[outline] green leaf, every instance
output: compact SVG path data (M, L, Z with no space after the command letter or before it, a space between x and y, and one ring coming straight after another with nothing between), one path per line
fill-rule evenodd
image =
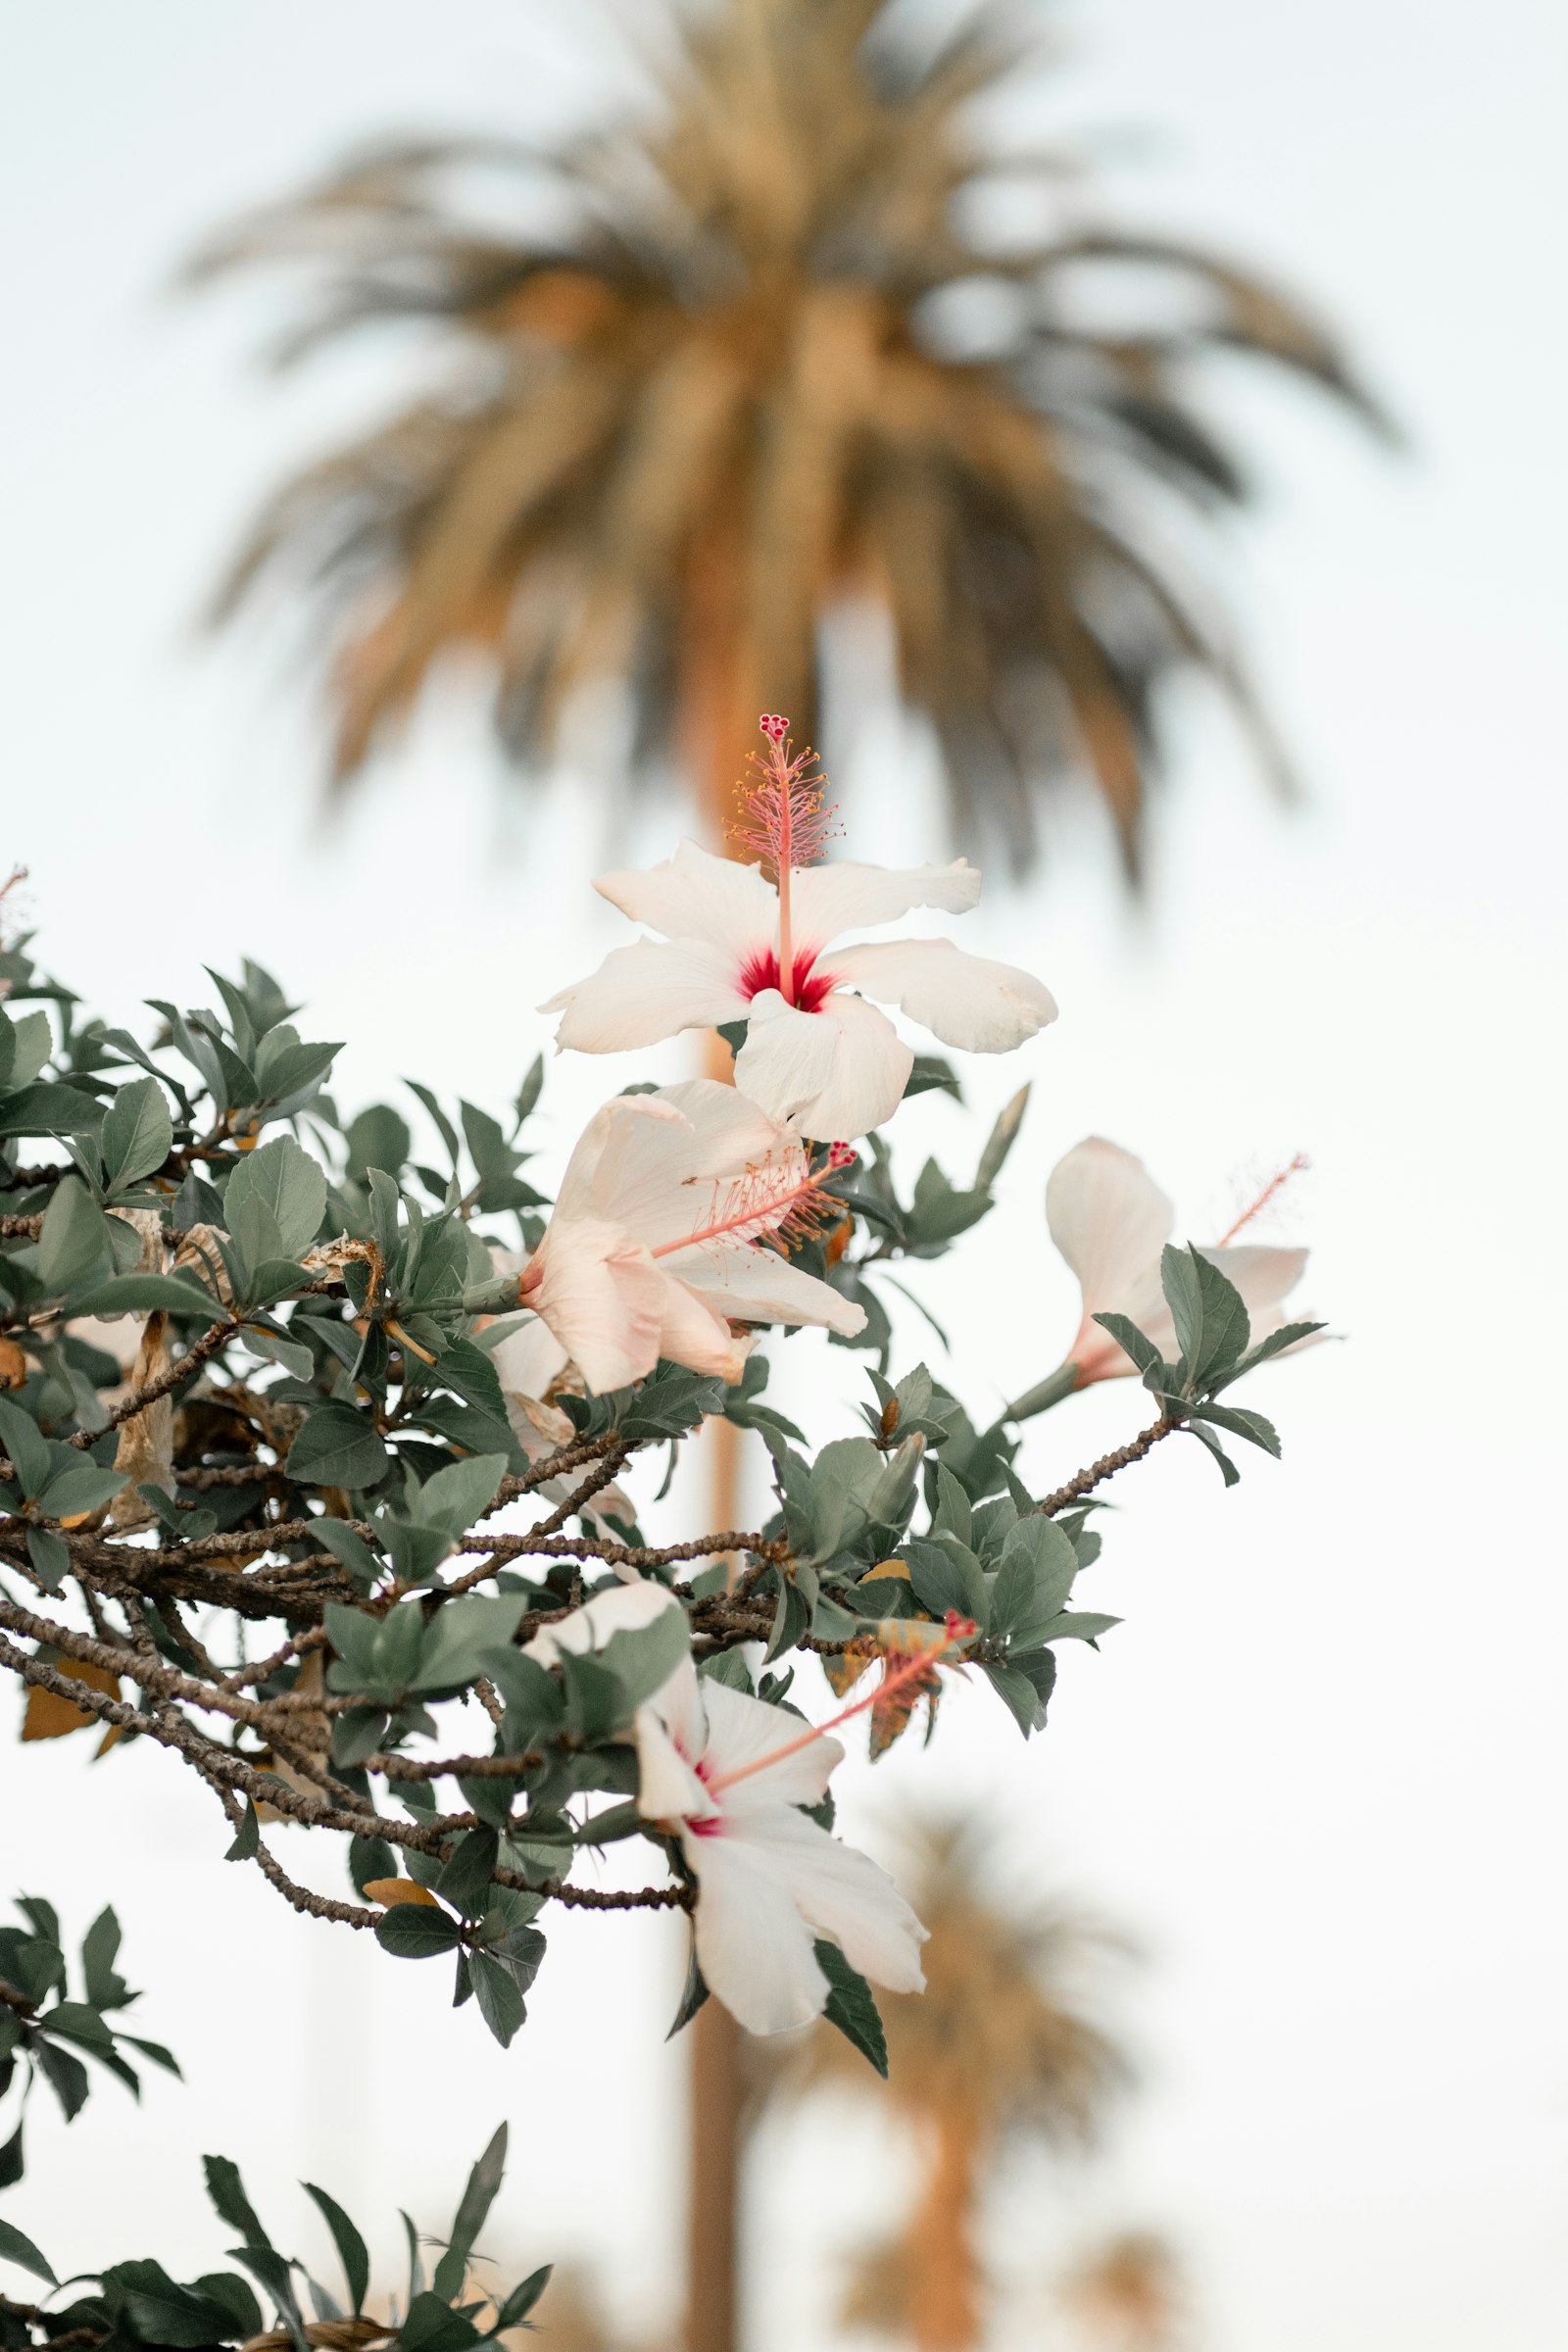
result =
M1039 1726L1043 1716L1042 1703L1033 1682L1016 1664L984 1664L981 1670L1004 1700L1026 1738Z
M854 1969L836 1944L824 1938L814 1942L814 1955L831 1987L823 2015L862 2054L885 2081L888 2076L888 2052L883 2025L868 1982Z
M270 2247L271 2243L247 2197L237 2166L225 2156L209 2154L203 2158L203 2170L210 2200L221 2220L240 2234L248 2246Z
M383 1572L383 1564L370 1549L366 1541L344 1522L322 1514L313 1525L312 1534L324 1549L342 1565L362 1592L368 1594Z
M72 1557L69 1546L61 1535L41 1527L28 1527L25 1540L28 1556L34 1570L52 1593L60 1591L63 1578L71 1569Z
M977 1166L974 1182L974 1192L985 1193L991 1190L1015 1141L1030 1096L1030 1087L1026 1084L1012 1098L996 1120Z
M493 2204L503 2178L508 2140L508 2126L501 2124L471 2170L453 2226L446 2250L431 2278L434 2292L451 2302L461 2289L470 2254ZM480 1978L476 1973L475 1987L482 2013L485 2007Z
M1005 1539L992 1597L987 1633L1022 1649L1034 1646L1044 1638L1040 1629L1056 1617L1067 1601L1079 1567L1077 1551L1066 1533L1037 1511L1020 1517Z
M347 1403L332 1400L311 1410L294 1439L285 1463L290 1476L303 1485L362 1490L377 1485L385 1474L389 1460L388 1450L368 1416Z
M75 2057L45 2038L39 2037L33 2041L32 2052L35 2063L55 2092L67 2121L73 2121L89 2096L90 2083L86 2069Z
M229 1861L249 1860L255 1858L260 1848L259 1818L254 1802L247 1798L244 1818L234 1838L225 1851L223 1858Z
M1275 1427L1262 1415L1248 1408L1223 1406L1210 1401L1194 1409L1193 1419L1209 1422L1258 1446L1276 1458L1281 1455L1281 1443Z
M362 1182L370 1166L378 1167L396 1178L408 1161L413 1143L407 1123L389 1106L374 1103L359 1113L345 1130L348 1149L348 1176Z
M66 1176L55 1189L46 1207L38 1247L38 1275L46 1293L63 1293L86 1276L107 1252L109 1242L105 1216L76 1175Z
M297 1259L313 1243L326 1205L327 1179L319 1163L291 1137L284 1135L246 1154L230 1179L224 1198L225 1224L252 1267L270 1254ZM260 1247L260 1240L275 1230L281 1249ZM258 1246L252 1247L251 1235L257 1236Z
M78 1458L75 1463L56 1471L36 1499L39 1508L56 1519L71 1517L96 1509L127 1485L126 1475Z
M478 1918L486 1908L491 1880L499 1857L499 1833L492 1827L478 1827L460 1834L433 1886L433 1890L466 1919Z
M463 1940L457 1920L448 1912L423 1903L405 1902L393 1905L377 1919L373 1932L382 1948L397 1958L423 1959L455 1950Z
M230 2314L223 2304L173 2280L160 2264L150 2259L118 2263L102 2275L119 2292L122 2330L135 2340L160 2346L191 2348L209 2346L229 2332Z
M1161 1283L1173 1315L1185 1375L1192 1388L1201 1391L1211 1378L1228 1370L1247 1350L1250 1329L1244 1300L1211 1257L1194 1246L1183 1250L1167 1244L1161 1255Z
M600 1653L600 1661L620 1685L626 1718L673 1675L690 1652L690 1626L685 1610L674 1601L644 1627L615 1632Z
M510 1643L529 1603L527 1593L464 1596L445 1602L422 1631L417 1662L409 1687L421 1691L464 1687L483 1670L489 1653Z
M172 1123L162 1086L150 1076L122 1087L105 1112L99 1146L106 1189L113 1193L159 1169L172 1149Z
M13 1464L24 1494L31 1499L49 1479L52 1459L50 1446L30 1416L21 1406L0 1397L0 1445Z
M521 2325L542 2295L553 2274L553 2266L547 2265L537 2270L515 2287L498 2308L493 2331L499 2335Z
M238 2261L255 2276L272 2297L279 2315L293 2341L296 2352L310 2352L291 2278L292 2264L264 2241L229 2250L232 2258Z
M329 2230L344 2272L353 2316L358 2317L362 2311L369 2278L369 2260L365 2241L345 2210L325 2190L306 2181L303 2186L318 2208Z
M475 1949L469 1956L472 1985L479 2010L489 2031L503 2047L507 2047L525 2019L525 2001L512 1974L488 1953Z
M95 1137L103 1124L103 1106L97 1100L63 1084L43 1083L28 1086L0 1101L0 1137L42 1135L69 1137Z
M56 2276L47 2260L33 2242L13 2225L0 2219L0 2259L8 2260L28 2271L52 2286L58 2283Z
M123 2007L131 1997L114 1966L119 1951L122 1934L116 1913L106 1906L96 1917L86 1933L81 1945L81 1965L87 1999L98 2011Z
M1215 1381L1215 1387L1225 1385L1288 1348L1298 1346L1307 1339L1329 1327L1324 1322L1306 1320L1287 1324L1268 1335L1248 1352L1222 1382Z
M508 1466L505 1454L486 1453L449 1465L439 1471L425 1484L418 1508L419 1520L454 1538L467 1531L491 1504Z
M480 2341L477 2329L463 2313L452 2310L444 2299L432 2292L416 2293L412 2299L407 2317L395 2340L399 2352L467 2352Z
M1092 1319L1102 1326L1144 1375L1160 1370L1163 1362L1159 1349L1129 1318L1119 1313L1096 1313ZM1072 1367L1076 1385L1076 1367Z
M76 1315L110 1315L163 1311L196 1318L208 1323L223 1320L226 1313L220 1301L193 1282L174 1276L147 1273L120 1275L93 1289L87 1296L71 1300L72 1312Z

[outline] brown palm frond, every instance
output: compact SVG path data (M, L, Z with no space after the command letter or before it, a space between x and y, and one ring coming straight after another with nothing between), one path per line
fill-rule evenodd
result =
M647 118L553 147L496 138L384 144L214 240L190 266L196 283L266 265L305 271L310 300L274 355L281 364L380 324L422 325L437 377L403 412L285 483L260 514L217 603L223 617L269 583L284 588L323 647L340 780L399 726L445 656L466 650L494 678L497 730L521 764L548 758L564 704L585 680L617 676L634 690L641 763L694 766L711 820L758 708L786 708L803 736L813 732L819 627L841 598L870 591L891 612L904 697L935 728L964 842L988 834L1028 862L1042 789L1081 772L1098 782L1131 861L1163 741L1164 686L1183 671L1206 676L1255 739L1266 739L1244 670L1201 588L1205 524L1250 498L1248 472L1204 400L1201 362L1234 350L1296 373L1382 431L1388 425L1332 334L1275 289L1223 258L1086 221L1070 158L985 153L971 112L1020 56L986 4L942 46L925 49L886 0L736 0L703 11L669 2ZM1008 168L1046 234L996 252L964 230L965 196ZM1129 313L1107 328L1085 296L1120 285ZM1150 323L1150 277L1172 294ZM481 219L468 197L477 173L490 197ZM978 300L990 325L962 324Z

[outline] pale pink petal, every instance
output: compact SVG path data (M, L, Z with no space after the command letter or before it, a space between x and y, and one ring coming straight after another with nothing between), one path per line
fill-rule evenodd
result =
M724 1314L672 1272L665 1272L659 1354L701 1374L713 1375L732 1385L743 1377L747 1348L730 1332Z
M809 2023L825 2006L829 1987L812 1950L814 1938L789 1889L754 1849L719 1829L714 1835L686 1834L681 1850L700 1886L694 1925L696 1958L710 1991L748 2032L766 2035Z
M811 1927L835 1939L853 1967L872 1982L896 1992L916 1992L924 1987L919 1949L928 1934L892 1880L863 1853L842 1842L787 1804L760 1809L710 1841L732 1851L743 1841L762 1871L777 1875Z
M552 1382L563 1372L568 1360L567 1351L547 1324L537 1314L528 1316L488 1350L505 1396L536 1402L543 1399Z
M1140 1293L1153 1271L1154 1297L1158 1298L1157 1262L1175 1218L1171 1203L1133 1154L1102 1138L1093 1137L1075 1147L1056 1165L1048 1181L1046 1199L1048 1225L1054 1245L1080 1281L1086 1317L1102 1310L1131 1314L1150 1302Z
M667 1283L644 1247L622 1229L595 1219L564 1219L557 1213L533 1261L542 1276L530 1299L580 1369L589 1388L601 1395L645 1377L657 1363Z
M806 1013L786 1004L778 991L764 989L753 1000L747 1041L736 1060L735 1084L776 1118L787 1118L803 1134L823 1142L853 1140L884 1122L899 1105L914 1057L880 1011L862 1000L839 992L827 996L817 1013Z
M744 1244L726 1246L714 1244L680 1251L663 1263L731 1320L827 1328L852 1338L864 1328L864 1310L771 1250Z
M831 1773L844 1756L843 1744L831 1737L818 1737L775 1762L759 1762L794 1745L808 1728L794 1715L710 1679L706 1693L708 1740L703 1758L704 1776L710 1783L720 1782L744 1767L754 1767L747 1777L717 1790L717 1800L726 1818L745 1814L760 1805L817 1805L825 1793Z
M594 1218L617 1222L607 1215L606 1201L614 1196L613 1172L630 1136L654 1129L648 1148L653 1152L678 1152L685 1124L681 1113L655 1095L621 1095L603 1104L590 1121L571 1152L557 1194L552 1226L564 1219ZM611 1156L612 1181L602 1182L600 1170L608 1152Z
M925 865L909 869L893 869L842 860L798 871L792 879L792 925L796 946L819 950L850 928L878 925L900 917L915 906L926 906L952 912L967 911L978 901L982 874L961 858L949 866Z
M778 906L776 889L762 876L760 866L713 856L689 840L682 840L673 858L650 869L620 871L598 878L595 889L629 917L674 940L712 942L728 951L732 964L756 949L765 951L776 944Z
M1248 1310L1253 1343L1289 1319L1279 1304L1298 1284L1306 1265L1308 1253L1304 1249L1240 1244L1204 1252L1238 1290Z
M715 1205L753 1168L801 1160L801 1145L734 1087L702 1078L662 1089L657 1095L620 1098L622 1102L657 1106L657 1116L616 1120L596 1162L594 1196L597 1212L627 1226L654 1250L684 1238L713 1216Z
M748 1001L737 986L737 960L720 945L705 940L682 940L668 943L645 939L612 952L594 974L555 995L539 1009L563 1014L557 1033L557 1047L590 1053L609 1053L651 1045L693 1027L712 1026L747 1017Z
M947 1045L973 1052L996 1053L1013 1050L1056 1017L1055 1003L1042 983L1018 968L970 956L945 940L858 944L835 950L831 959L835 979L858 986L881 1002L894 1003Z

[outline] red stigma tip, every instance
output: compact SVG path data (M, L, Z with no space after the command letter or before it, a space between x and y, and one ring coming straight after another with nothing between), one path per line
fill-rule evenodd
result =
M789 723L787 717L777 714L765 713L760 716L759 723L761 732L776 744L781 744L787 736Z
M946 1613L945 1626L947 1640L952 1642L973 1639L977 1629L975 1621L962 1615L956 1610L951 1609Z

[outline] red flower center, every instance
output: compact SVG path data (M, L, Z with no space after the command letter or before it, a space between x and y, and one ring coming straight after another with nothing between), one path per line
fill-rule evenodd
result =
M808 950L796 954L793 958L793 1003L796 1009L806 1012L817 1011L835 985L833 974L813 968L814 951ZM738 987L749 1000L765 989L781 990L779 957L776 949L752 952L743 964L738 975Z

